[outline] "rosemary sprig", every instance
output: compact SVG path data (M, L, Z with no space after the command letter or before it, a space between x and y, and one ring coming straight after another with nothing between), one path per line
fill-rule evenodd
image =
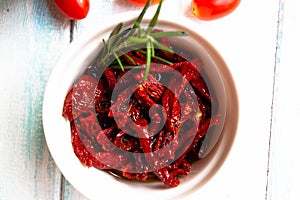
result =
M103 47L100 51L96 61L95 65L99 67L103 67L109 66L111 59L115 59L122 71L123 70L128 67L124 67L120 58L119 55L125 55L128 59L134 61L130 57L126 52L133 49L137 49L142 51L146 56L146 62L144 76L144 80L146 80L150 70L151 60L154 59L159 60L168 64L172 64L172 63L160 57L155 55L155 48L158 48L169 53L173 53L173 50L165 46L157 40L164 37L183 36L189 35L185 32L177 31L153 32L153 28L156 26L161 8L162 4L162 0L161 0L153 17L150 21L147 28L145 29L141 27L141 23L147 10L150 6L151 0L148 0L146 4L134 23L132 27L122 30L123 26L123 23L119 23L112 31L107 41L103 40ZM147 49L144 51L141 49ZM131 62L134 64L136 62ZM116 67L115 65L112 67Z

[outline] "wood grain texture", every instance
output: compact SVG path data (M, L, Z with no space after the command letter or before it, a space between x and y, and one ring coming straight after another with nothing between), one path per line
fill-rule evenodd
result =
M66 180L62 176L50 154L45 141L42 124L42 109L43 95L49 75L55 64L69 44L71 38L75 41L104 21L109 22L113 14L142 9L128 4L123 0L91 0L91 9L87 18L75 23L72 37L70 35L70 21L61 15L56 9L51 0L0 0L0 112L0 199L47 199L86 200L87 198L81 194ZM266 160L267 160L268 118L260 117L267 123L263 130L257 130L251 126L254 135L263 139L256 144L262 151L257 155L259 163L252 164L248 159L235 165L225 165L223 171L224 176L232 181L231 184L236 184L245 173L240 168L246 169L252 167L252 171L258 172L259 178L248 174L247 184L236 193L236 188L223 192L221 183L219 189L220 196L224 199L240 199L240 194L245 193L252 189L259 192L259 198L266 190L266 199L271 200L292 199L300 199L300 195L298 191L300 176L299 170L300 164L297 153L300 151L298 143L299 139L297 125L299 121L300 111L299 103L300 97L298 92L294 92L299 84L299 63L297 53L300 45L299 30L295 29L300 23L299 12L295 10L300 6L298 0L280 1L278 43L274 81L273 108L269 156L269 169ZM233 22L242 26L233 32L225 29L232 20L225 20L221 23L215 22L197 22L207 31L213 33L223 27L224 33L236 34L240 33L244 34L253 31L254 37L260 35L252 29L273 26L269 15L262 19L263 23L259 23L258 27L252 24L252 18L245 22L250 24L238 22L237 16L247 9L254 10L261 14L260 2L256 4L245 1L245 2L232 18ZM166 4L171 2L173 7L168 7L174 16L179 15L194 19L190 11L190 0L166 0ZM255 74L249 70L235 70L237 79L246 77L247 73ZM249 143L253 135L243 135L238 141L245 144ZM242 49L244 43L232 44L233 48ZM232 171L236 171L239 176L229 177ZM233 155L242 159L246 156L237 153ZM253 152L250 148L246 153L250 158ZM249 84L244 92L248 92L253 87ZM264 183L268 178L267 191ZM259 74L260 80L266 74ZM274 42L266 37L266 42ZM218 46L221 50L226 47ZM248 59L247 56L239 59ZM270 5L272 0L267 0ZM272 76L269 72L266 76ZM251 112L251 106L247 112ZM267 113L270 107L266 107ZM267 170L269 170L269 174L267 178ZM270 51L267 55L274 53ZM223 40L224 36L218 39ZM229 46L230 41L226 41ZM267 4L264 0L263 5Z
M299 89L300 81L299 77L300 71L299 52L300 40L299 36L300 32L299 26L300 22L300 14L299 12L300 2L296 0L292 0L288 1L282 1L281 6L280 23L278 38L278 51L275 74L274 97L272 128L269 171L267 200L296 200L300 199L300 193L299 189L300 183L300 162L299 155L300 149L299 142L300 138L299 134L300 108L300 96Z
M50 155L44 137L42 123L42 109L43 95L48 77L60 54L68 44L69 40L69 21L62 17L56 10L50 0L45 1L31 0L0 0L0 61L1 65L0 84L1 85L0 92L1 96L0 107L0 162L1 166L0 171L0 199L59 199L60 191L60 173Z

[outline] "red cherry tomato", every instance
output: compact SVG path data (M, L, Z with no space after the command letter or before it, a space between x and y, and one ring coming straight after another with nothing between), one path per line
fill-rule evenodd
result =
M68 18L77 20L85 18L87 15L88 14L90 5L89 0L53 0L54 3L61 12Z
M240 1L241 0L192 0L192 11L194 15L198 18L202 20L212 20L220 18L225 16L229 14L239 5Z
M145 4L146 4L148 0L125 0L128 2L135 5L141 6L145 6ZM152 0L151 3L151 5L157 4L161 1L159 0Z

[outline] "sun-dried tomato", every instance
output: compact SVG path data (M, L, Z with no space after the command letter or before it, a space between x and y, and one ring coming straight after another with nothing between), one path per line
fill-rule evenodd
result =
M145 89L142 85L139 85L137 89L135 90L134 94L138 102L143 106L147 108L149 108L155 105L156 104L147 93Z
M211 101L211 96L208 89L206 84L203 78L200 74L196 67L193 63L190 62L186 62L181 69L181 71L180 71L182 74L190 83L199 93L209 101Z
M181 114L181 111L179 103L177 99L172 91L168 89L166 89L163 95L162 100L162 106L165 108L167 116L167 122L166 120L167 126L167 128L171 131L177 131L179 126Z
M177 176L175 176L169 172L167 168L164 168L160 169L154 172L155 175L163 182L165 186L170 187L174 187L178 186L180 182Z
M147 80L143 80L143 73L138 73L134 74L134 76L140 83L143 88L144 91L156 102L158 102L160 99L165 89L165 87L151 74L149 74Z
M114 136L114 134L112 133L116 128L116 126L113 126L104 130L99 131L96 136L96 140L99 145L101 148L101 150L109 152L110 151L114 150L117 147L112 143Z
M142 55L137 55L138 51L131 51L133 52L129 52L123 56L121 57L130 65L142 65L146 63L145 55L141 54Z
M107 170L111 170L111 173L116 173L122 177L142 181L146 181L153 175L167 187L176 187L180 182L180 177L188 175L191 169L191 162L201 158L201 149L209 127L219 124L219 115L213 116L211 107L216 103L206 84L205 80L202 75L202 64L200 59L182 52L178 54L167 53L162 50L157 50L155 55L174 63L172 64L163 64L154 58L147 80L143 80L144 70L121 70L116 68L98 69L94 67L89 67L69 91L66 96L62 115L71 122L71 141L75 155L84 166ZM142 51L131 51L119 58L127 65L144 65L146 57ZM168 40L162 39L161 42L171 48L173 48ZM151 171L147 171L147 168L162 166ZM129 157L122 151L132 153Z
M95 106L95 100L99 96L103 95L104 91L104 89L100 83L98 86L98 81L93 76L87 75L83 75L74 85L70 91L68 93L65 99L63 110L63 114L62 115L70 121L71 121L79 116L83 113L85 113L94 110Z
M111 69L107 68L104 72L104 74L108 83L108 88L111 90L113 90L117 81L116 77L115 76L114 71Z

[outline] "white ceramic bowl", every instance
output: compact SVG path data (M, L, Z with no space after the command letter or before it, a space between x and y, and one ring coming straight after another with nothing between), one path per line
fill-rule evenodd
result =
M182 18L178 17L175 22L165 19L159 20L158 27L186 31L195 42L190 42L186 47L193 50L199 54L204 64L205 71L209 82L210 90L213 90L219 103L218 112L223 116L218 127L211 131L213 136L211 145L213 148L209 150L209 154L204 158L192 164L192 169L190 174L182 178L179 186L174 188L167 189L162 187L158 187L156 183L142 183L129 181L117 178L100 170L93 168L87 168L81 165L74 153L72 148L70 136L71 136L69 122L62 117L62 111L64 99L72 83L91 62L96 57L96 50L99 49L101 38L107 38L115 24L103 27L99 30L89 36L70 46L70 49L62 57L53 71L50 78L45 92L43 108L43 123L46 140L51 154L58 167L69 182L84 195L91 199L100 199L103 197L109 197L113 199L181 199L198 190L215 175L225 160L234 141L238 120L238 100L234 83L229 70L224 61L214 47L193 29L193 22ZM137 15L130 14L119 17L125 24L132 23ZM179 24L190 24L189 28Z

